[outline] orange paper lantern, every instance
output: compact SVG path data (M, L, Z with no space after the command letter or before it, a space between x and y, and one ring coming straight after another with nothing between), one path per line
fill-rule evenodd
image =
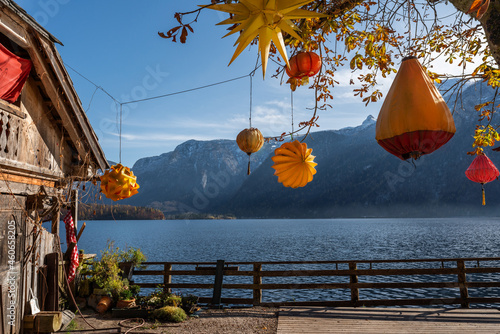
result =
M316 53L312 52L299 52L298 54L292 57L289 62L290 67L286 67L286 72L290 78L286 83L290 83L292 91L295 91L296 86L307 85L309 82L309 78L317 74L321 68L322 64L321 58Z
M249 128L241 131L237 136L236 141L239 147L243 152L247 153L249 158L247 174L250 175L250 155L260 150L264 143L264 138L261 132L256 128Z
M130 169L119 164L113 166L108 170L105 171L105 174L100 177L101 183L101 190L107 198L111 199L114 201L122 200L123 199L128 198L138 193L139 186L136 181L136 177Z
M289 142L285 143L280 147L275 150L275 156L271 157L274 163L273 167L275 171L274 175L278 175L278 182L282 183L285 187L289 187L294 188L303 187L308 183L312 181L316 171L314 167L318 164L314 162L315 156L312 155L312 148L308 149L306 144L296 140L293 142Z
M403 59L400 69L389 91L383 104L376 123L376 140L387 151L403 160L411 158L417 159L422 155L431 153L449 141L456 131L451 112L433 82L415 57L408 57Z

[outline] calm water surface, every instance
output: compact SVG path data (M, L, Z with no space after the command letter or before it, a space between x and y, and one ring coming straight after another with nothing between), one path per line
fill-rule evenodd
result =
M500 219L488 218L452 218L448 219L327 219L305 220L207 220L185 221L89 221L78 246L88 253L98 253L106 247L107 240L114 240L119 247L129 246L140 248L147 256L149 261L214 261L218 259L229 261L328 260L410 259L415 258L480 257L500 256Z
M490 218L451 218L447 219L334 219L288 220L207 220L185 221L89 221L78 246L86 252L99 254L106 246L107 240L114 240L118 247L130 246L140 248L150 261L214 261L221 259L228 261L356 260L437 258L474 257L500 257L500 219ZM264 290L263 301L317 300L349 299L349 290ZM393 289L367 290L360 291L360 299L397 298L459 297L458 289L397 290ZM280 282L347 282L345 277L299 277L295 278L285 278ZM499 289L469 289L470 296L500 295ZM240 290L225 290L223 297L238 297L251 298L250 294ZM490 275L468 275L468 280L500 280ZM226 283L252 283L243 280L248 278L232 276L224 279ZM370 277L360 281L389 281L391 277ZM161 277L138 277L136 281L161 281ZM173 283L191 281L193 277L174 277ZM204 291L180 291L210 296L210 292ZM278 283L277 278L265 278L263 283ZM457 281L455 276L444 276L440 280ZM418 277L422 281L434 281L436 277ZM206 277L201 281L196 282L213 283L213 278ZM413 276L397 278L415 281Z

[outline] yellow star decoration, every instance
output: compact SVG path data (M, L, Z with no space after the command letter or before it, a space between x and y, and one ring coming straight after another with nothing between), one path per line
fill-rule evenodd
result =
M282 34L282 30L300 41L304 41L296 32L297 27L291 20L296 19L321 17L326 15L298 8L314 0L239 0L239 3L229 4L220 4L208 6L208 8L233 14L232 17L221 22L217 25L229 24L232 25L239 24L227 34L224 37L231 35L237 32L242 32L234 45L239 44L229 64L229 66L258 35L264 79L267 66L271 41L273 42L288 66L289 66L288 59Z

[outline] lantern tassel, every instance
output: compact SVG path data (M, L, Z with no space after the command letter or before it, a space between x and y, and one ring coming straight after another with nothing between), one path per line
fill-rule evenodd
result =
M482 204L484 207L485 203L485 196L484 185L482 185Z
M251 163L250 158L250 154L248 154L249 158L248 164L247 175L250 175L251 171L250 166Z

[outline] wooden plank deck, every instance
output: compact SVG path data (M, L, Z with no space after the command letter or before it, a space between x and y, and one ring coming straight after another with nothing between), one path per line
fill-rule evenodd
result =
M451 333L486 333L491 334L500 332L500 309L483 309L415 308L336 308L314 307L281 307L279 313L277 334L289 334L344 333Z

